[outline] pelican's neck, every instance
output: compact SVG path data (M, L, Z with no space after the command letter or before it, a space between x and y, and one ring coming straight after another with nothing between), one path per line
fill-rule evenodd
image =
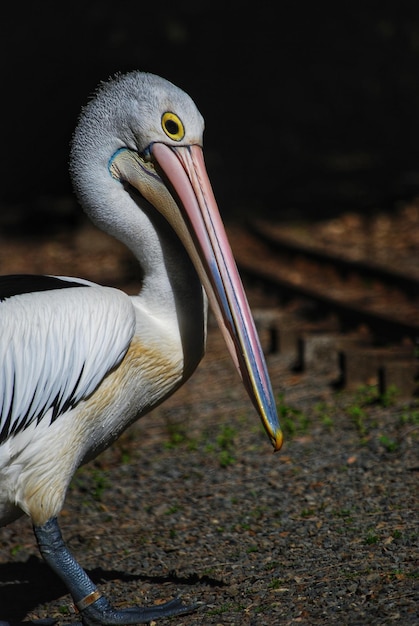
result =
M138 295L132 297L137 316L137 327L139 334L147 321L151 321L181 344L184 363L184 378L188 377L196 367L203 356L206 334L207 301L200 281L193 265L183 245L168 223L155 208L135 192L129 193L121 183L112 179L113 193L109 196L114 199L115 207L111 208L109 204L99 210L96 203L94 208L86 205L86 209L93 221L101 228L125 244L135 256L139 264L142 278L142 286Z
M183 318L195 316L199 310L202 317L203 306L202 287L195 269L182 243L163 216L141 197L141 210L136 201L131 199L134 203L136 229L130 228L129 233L122 240L134 254L141 268L143 277L142 288L137 298L152 310L154 315L162 317L163 321L168 320L169 315L175 315L177 324L181 313ZM115 233L116 237L120 238L119 233Z

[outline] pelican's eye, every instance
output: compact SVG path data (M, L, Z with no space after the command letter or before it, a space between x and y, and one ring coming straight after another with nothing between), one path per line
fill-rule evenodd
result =
M167 136L171 139L177 141L181 141L185 134L184 126L180 119L175 113L169 112L165 112L162 117L162 127Z

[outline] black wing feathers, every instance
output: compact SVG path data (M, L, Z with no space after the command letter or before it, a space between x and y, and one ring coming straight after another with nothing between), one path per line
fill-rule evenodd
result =
M76 281L62 280L58 277L42 275L17 274L11 275L0 276L0 301L4 301L8 298L26 293L45 291L57 289L87 286Z

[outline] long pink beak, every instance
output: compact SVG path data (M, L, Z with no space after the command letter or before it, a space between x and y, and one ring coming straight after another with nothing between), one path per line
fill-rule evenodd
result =
M175 147L160 143L151 144L152 154L180 200L180 207L190 235L194 243L194 255L191 256L207 294L211 306L227 344L228 348L252 402L261 418L262 422L275 450L279 450L283 440L270 381L255 325L225 230L205 167L202 149L198 145Z

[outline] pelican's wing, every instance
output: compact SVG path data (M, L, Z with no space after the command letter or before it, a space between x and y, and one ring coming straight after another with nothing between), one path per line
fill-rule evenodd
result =
M40 421L48 411L51 421L92 393L109 371L121 361L127 350L134 333L135 325L135 313L129 297L119 290L95 285L86 281L61 277L13 277L0 280L0 442L21 431L35 420ZM30 285L32 291L24 292ZM11 286L14 281L15 287L14 292Z

